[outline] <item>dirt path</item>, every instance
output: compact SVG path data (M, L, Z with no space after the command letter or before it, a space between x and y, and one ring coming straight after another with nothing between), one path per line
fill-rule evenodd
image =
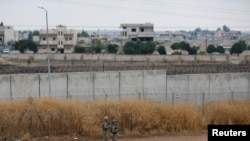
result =
M146 136L142 137L137 136L129 137L119 137L118 136L117 141L207 141L207 131L203 131L199 132L186 132L170 133L165 135L159 136ZM37 139L40 141L77 141L102 141L102 139L92 139L80 137L79 138L67 137L52 137L54 138L44 139ZM108 140L111 141L111 139Z

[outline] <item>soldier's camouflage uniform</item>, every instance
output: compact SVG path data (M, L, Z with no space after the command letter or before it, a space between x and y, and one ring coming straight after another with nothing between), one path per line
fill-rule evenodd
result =
M109 127L108 118L106 115L103 119L102 124L102 128L104 139L104 141L108 141L108 131Z

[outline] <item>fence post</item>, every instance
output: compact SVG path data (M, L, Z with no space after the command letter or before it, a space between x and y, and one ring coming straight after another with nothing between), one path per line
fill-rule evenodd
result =
M66 96L68 100L69 97L68 83L69 84L68 72L66 76L66 82L67 80L66 85Z
M13 99L12 94L12 76L10 74L10 97L12 102L12 97Z
M38 79L39 83L38 81L39 85L39 95L38 93L40 99L41 95L41 88L40 87L41 83L40 80L41 82L40 74L38 74L39 79L38 77Z
M171 88L170 88L172 92L172 102L173 106L175 102L175 93L173 89Z
M105 100L107 103L107 96L108 96L103 87L104 97L105 95Z
M95 98L95 72L93 72L93 79L92 77L93 81L93 101Z
M231 100L234 100L234 92L231 88L231 86L229 86L229 88L231 92Z
M205 108L204 110L205 106L205 94L203 90L203 88L201 89L202 95L202 115L204 115L204 112Z
M248 101L250 101L250 94L249 91L250 93L249 89L250 85L249 78L250 80L250 74L248 74Z
M167 94L167 70L166 72L166 78L165 76L166 80L166 103L168 101Z
M144 91L145 87L145 83L144 85L145 78L143 77L145 77L144 72L143 70L142 75L143 75L142 78L143 82L142 83L143 87L142 85L143 88L142 93L143 98L145 94L145 89ZM141 96L140 97L141 99Z
M121 72L119 71L118 75L119 73L119 89L118 87L119 91L119 101L121 98Z

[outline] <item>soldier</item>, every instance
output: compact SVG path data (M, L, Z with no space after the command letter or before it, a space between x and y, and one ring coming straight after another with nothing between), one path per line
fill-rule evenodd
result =
M104 141L108 141L108 130L110 126L108 122L108 116L104 116L102 123L102 132L103 130Z
M112 141L116 141L116 135L118 131L117 122L118 121L114 119L112 122L112 125L110 130L111 134Z

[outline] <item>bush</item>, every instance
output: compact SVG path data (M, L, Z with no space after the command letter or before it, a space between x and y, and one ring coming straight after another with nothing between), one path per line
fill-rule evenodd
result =
M242 41L239 41L233 44L233 45L230 50L230 53L233 54L234 53L239 54L243 52L243 51L247 49L247 46L245 41L241 40Z
M201 51L200 50L199 55L206 55L206 52L205 51Z
M111 53L117 53L118 49L118 45L114 44L110 44L106 47L108 48L108 52Z
M74 53L85 53L85 47L77 46L75 46L74 49Z
M157 50L159 54L164 55L166 55L167 54L166 50L164 46L159 46Z
M182 55L182 53L177 51L175 51L170 55Z
M151 41L147 42L135 41L128 41L128 43L127 41L123 47L123 52L124 50L125 54L152 54L155 50L156 43L155 45L155 43Z
M209 45L206 50L208 52L206 53L211 53L216 52L216 49L214 45Z
M36 43L31 40L21 40L17 42L16 42L15 46L15 50L19 50L21 53L25 53L26 50L29 50L35 52L33 53L37 53L38 52L38 48Z
M104 45L100 42L102 41L98 41L98 42L92 45L91 48L95 53L101 53L101 51L104 47Z

